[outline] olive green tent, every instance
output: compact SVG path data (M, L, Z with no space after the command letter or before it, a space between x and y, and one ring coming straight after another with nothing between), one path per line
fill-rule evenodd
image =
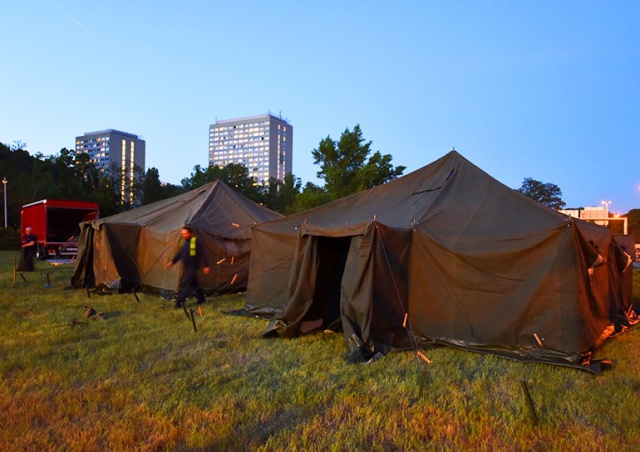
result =
M251 240L251 228L261 222L280 218L281 215L247 199L220 181L216 181L181 195L98 220L82 223L77 262L72 281L74 287L95 287L102 291L125 291L149 288L173 291L178 287L179 265L168 271L164 268L165 263L173 257L179 246L179 232L183 225L190 224L196 237L205 242L208 260L213 271L208 275L200 275L202 287L210 293L232 292L246 289Z
M576 220L533 201L489 176L454 150L429 165L389 183L304 212L256 226L253 231L252 253L245 310L251 314L274 316L266 333L292 337L316 328L326 329L339 323L351 348L349 359L364 359L390 348L416 347L423 341L528 360L578 366L589 363L592 351L614 330L610 326L631 314L630 295L623 287L623 271L618 262L627 262L608 229Z

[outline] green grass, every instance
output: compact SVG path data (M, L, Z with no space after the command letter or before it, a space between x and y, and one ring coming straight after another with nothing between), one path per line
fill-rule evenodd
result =
M317 334L295 339L261 339L267 321L222 314L244 306L244 294L210 298L197 322L197 334L183 312L154 294L139 294L140 303L130 294L88 297L85 290L66 291L73 268L52 266L37 261L37 271L13 283L13 253L1 252L0 261L0 450L186 450L197 449L230 450L635 450L640 449L640 327L608 341L596 356L614 358L617 367L598 376L575 370L546 365L527 365L506 359L445 348L426 351L431 361L422 398L418 382L424 363L411 352L393 353L371 364L347 365L342 358L346 345L342 334ZM526 378L540 421L536 426L531 421L520 379ZM83 318L84 304L104 313L104 321ZM49 272L52 287L48 288L42 272ZM635 294L639 294L640 275L635 275Z

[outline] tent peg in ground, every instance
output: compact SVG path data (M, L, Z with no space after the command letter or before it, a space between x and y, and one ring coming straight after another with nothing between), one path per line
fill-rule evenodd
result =
M184 301L181 305L184 312L188 319L192 319L191 318L186 308L185 302Z
M421 365L418 377L419 392L418 396L418 400L421 400L423 398L424 392L429 374L428 369L429 371L429 369L428 365Z
M193 326L194 332L198 333L197 332L197 331L195 319L195 314L194 316L195 311L192 309L189 310L190 314L190 318Z
M539 421L533 401L531 397L526 378L522 378L521 383L527 404L531 419L534 425L537 425Z

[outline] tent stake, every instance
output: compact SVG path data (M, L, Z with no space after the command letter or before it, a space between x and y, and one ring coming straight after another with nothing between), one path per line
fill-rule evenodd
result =
M136 292L135 289L131 289L132 292L137 302L140 303L139 297L138 297Z
M188 319L192 319L191 318L186 308L185 302L183 302L182 305L183 310Z
M417 353L420 358L424 361L426 361L424 362L429 365L433 362L425 356L422 352L418 351Z
M417 355L424 361L424 365L421 369L419 379L419 394L418 399L422 399L424 393L424 389L426 385L426 381L428 376L428 367L433 362L420 351L417 351Z
M543 341L543 339L539 339L541 338L536 334L538 333L534 333L534 337L539 346L542 347L544 346Z
M418 400L421 400L423 397L427 379L428 377L428 365L421 365L420 373L418 379L419 377L419 389Z
M535 408L534 404L529 391L527 383L525 378L521 378L521 385L525 394L525 399L526 397L527 404L532 421L534 425L537 425L539 421Z
M197 333L196 322L195 323L194 310L192 309L190 309L190 316L192 323L194 331L195 332Z

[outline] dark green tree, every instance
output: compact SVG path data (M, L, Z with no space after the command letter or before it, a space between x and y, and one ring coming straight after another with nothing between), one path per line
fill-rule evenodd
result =
M15 142L14 146L8 146L0 143L0 179L6 177L7 183L3 185L3 190L6 190L7 196L7 225L10 227L18 227L20 223L20 214L22 206L34 201L33 194L32 174L34 165L34 159L24 148L25 144L21 142ZM4 220L1 225L4 226Z
M118 188L114 181L107 176L101 178L99 183L90 200L97 202L99 206L100 217L102 218L119 213L125 210L122 206Z
M383 155L378 150L370 157L372 142L365 142L360 126L356 125L352 132L347 128L342 134L339 141L334 141L329 136L320 142L319 147L313 150L314 163L320 165L320 169L317 173L318 177L324 179L326 192L330 195L332 200L337 199L383 184L400 176L407 167L401 166L394 167L391 163L392 156L388 154Z
M257 183L256 179L248 175L248 169L244 165L231 163L223 167L213 166L204 169L199 165L194 166L194 170L188 178L182 179L181 183L185 190L192 190L215 180L219 180L225 183L246 197L256 202L261 202L263 197L262 189Z
M88 154L84 153L76 154L73 164L74 175L75 175L74 179L80 186L83 194L90 193L96 190L100 182L102 175L100 171L97 167L91 160Z
M296 197L295 212L299 212L331 202L333 200L331 196L324 188L309 182L303 187L303 191Z
M145 177L144 182L142 204L145 205L164 199L164 195L162 183L159 176L159 172L157 168L153 167L148 169Z
M296 211L296 198L301 192L302 183L300 178L295 177L292 173L287 173L282 181L272 177L269 180L268 184L265 188L263 196L265 206L277 212L287 215Z
M183 188L178 186L162 182L160 178L158 169L154 168L150 168L145 175L143 183L143 187L142 204L145 205L161 200L176 196L184 192Z
M562 193L560 189L557 185L550 183L545 183L529 178L525 178L522 185L517 191L532 199L533 199L548 207L555 209L562 209L567 204L561 199Z
M199 165L195 165L193 171L190 176L182 179L181 183L184 189L188 191L195 189L215 180L209 172L210 167L204 169Z

